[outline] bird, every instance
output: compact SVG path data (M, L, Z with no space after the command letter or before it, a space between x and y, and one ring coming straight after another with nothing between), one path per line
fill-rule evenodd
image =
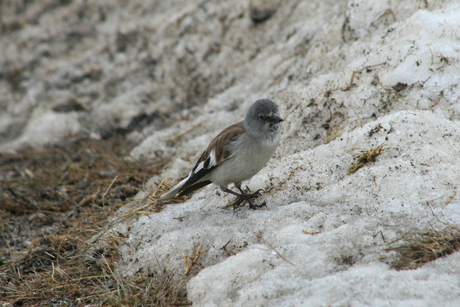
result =
M211 183L217 185L222 191L237 196L237 200L234 204L234 209L245 201L249 203L249 208L256 209L266 204L258 205L252 204L252 199L260 196L261 189L254 193L248 194L241 189L242 182L250 179L266 165L279 145L283 119L280 115L277 105L270 99L259 99L250 106L243 121L231 125L217 135L203 152L193 168L185 178L160 197L159 201L170 199L176 195L181 196L186 195ZM240 193L234 191L227 188L232 182Z

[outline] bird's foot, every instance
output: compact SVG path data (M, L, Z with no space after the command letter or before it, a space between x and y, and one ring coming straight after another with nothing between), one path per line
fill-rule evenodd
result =
M228 189L224 190L224 191L234 195L238 197L237 198L235 202L234 201L233 206L234 212L242 203L246 202L249 204L249 208L254 210L262 207L266 207L266 202L263 203L259 205L253 204L252 199L256 198L262 195L261 192L265 191L262 189L257 190L255 193L248 194L248 193L244 191L240 188L238 188L241 193L241 194L235 192Z
M240 190L242 193L242 195L246 195L249 199L256 198L260 196L262 196L262 192L264 192L264 190L262 189L260 189L255 192L251 194L248 194L244 192L244 191L240 189Z

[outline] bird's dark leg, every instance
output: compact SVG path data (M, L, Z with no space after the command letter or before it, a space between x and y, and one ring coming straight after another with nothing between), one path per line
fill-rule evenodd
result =
M267 205L264 201L264 203L260 205L256 205L251 202L252 199L261 196L261 191L264 191L261 189L257 190L255 193L249 194L245 193L241 188L240 186L237 186L238 190L242 193L240 194L231 190L227 188L226 187L222 189L225 192L229 193L238 197L239 199L233 204L234 210L243 202L246 201L249 203L249 208L252 209L256 209Z

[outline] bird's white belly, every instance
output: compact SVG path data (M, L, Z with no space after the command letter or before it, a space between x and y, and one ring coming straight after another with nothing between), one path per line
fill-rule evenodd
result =
M275 148L265 147L255 148L251 146L240 151L238 155L236 155L224 162L210 174L209 179L214 183L220 186L226 186L231 183L239 182L247 180L251 178L263 168L269 161L273 153Z

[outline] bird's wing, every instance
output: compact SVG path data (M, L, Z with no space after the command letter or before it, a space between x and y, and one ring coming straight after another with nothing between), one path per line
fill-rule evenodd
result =
M233 155L228 145L245 132L243 122L239 122L228 127L213 139L206 150L202 154L189 175L166 193L159 198L159 200L163 200L171 198L181 191L180 195L185 195L212 182L209 181L199 181L213 169L229 158Z
M208 147L203 153L188 176L187 179L179 190L180 191L184 191L196 183L213 169L226 160L232 157L233 153L230 151L229 144L237 139L240 135L244 133L244 128L243 121L230 126L225 129L211 141ZM194 191L195 189L191 190L186 192Z

